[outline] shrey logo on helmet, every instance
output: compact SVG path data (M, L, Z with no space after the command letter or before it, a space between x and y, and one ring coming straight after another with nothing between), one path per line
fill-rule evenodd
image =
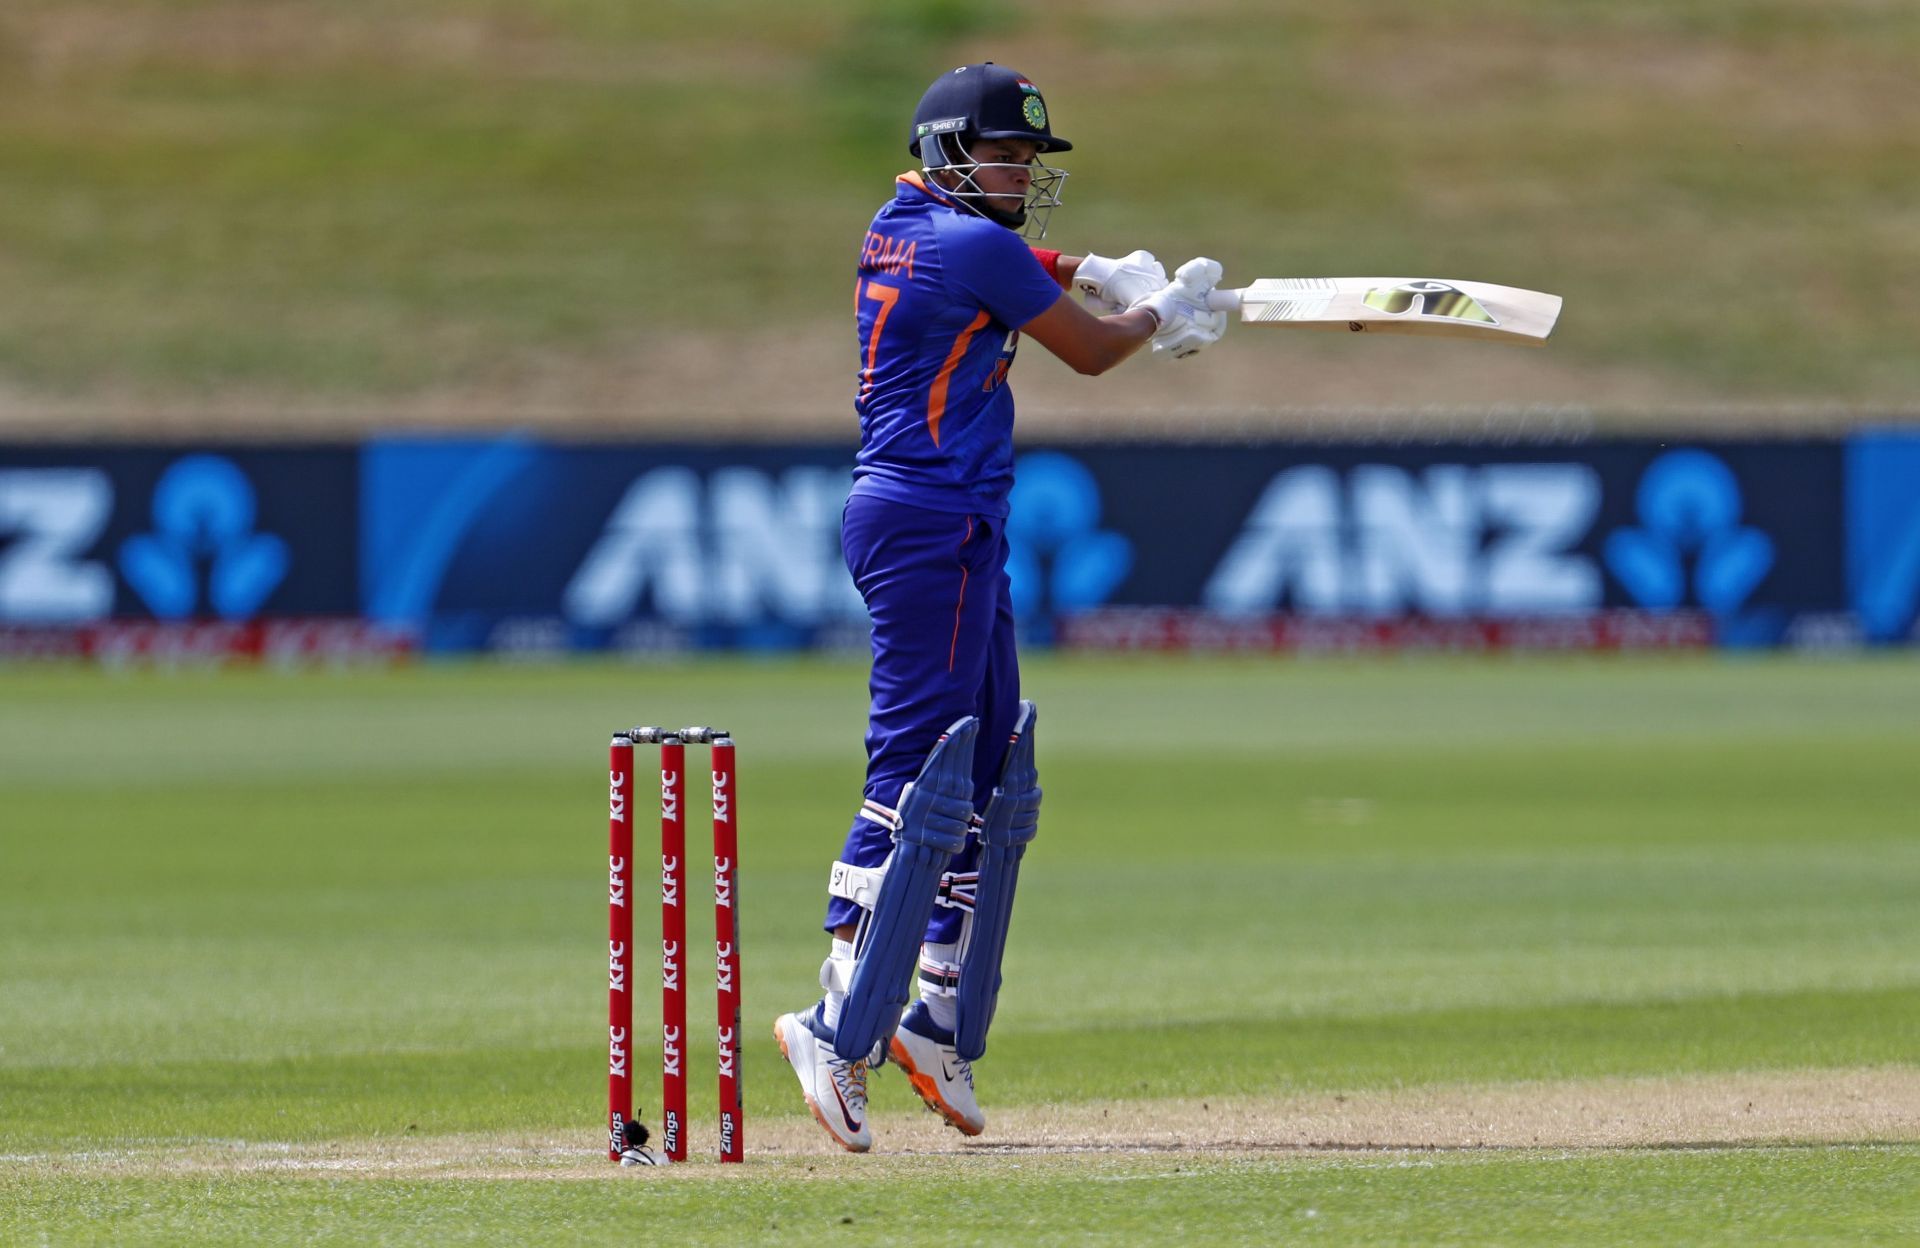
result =
M968 127L968 119L964 117L955 117L932 121L920 122L915 125L915 138L923 138L929 135L964 132Z

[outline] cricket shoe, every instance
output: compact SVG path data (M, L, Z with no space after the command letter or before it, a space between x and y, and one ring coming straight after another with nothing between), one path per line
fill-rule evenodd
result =
M977 1136L984 1130L986 1119L975 1098L971 1064L956 1053L953 1032L937 1027L923 1003L917 1001L907 1010L889 1043L889 1058L902 1069L927 1107L940 1115L947 1123L966 1136Z
M627 1120L623 1126L623 1145L619 1158L619 1164L624 1167L644 1166L648 1167L667 1165L667 1159L661 1154L646 1147L651 1134L644 1125L634 1120Z
M833 1051L830 1031L819 1018L818 1007L804 1014L784 1014L775 1021L774 1035L800 1083L808 1106L820 1124L846 1151L867 1152L873 1140L867 1124L867 1062L842 1060Z

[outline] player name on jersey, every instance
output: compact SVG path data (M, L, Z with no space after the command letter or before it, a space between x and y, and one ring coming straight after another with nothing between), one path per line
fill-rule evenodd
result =
M917 248L917 240L901 240L876 232L868 231L862 248L860 262L861 268L894 275L902 275L909 279L913 277L914 258Z

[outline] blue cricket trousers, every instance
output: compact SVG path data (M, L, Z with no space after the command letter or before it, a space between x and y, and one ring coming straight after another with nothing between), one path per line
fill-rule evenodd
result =
M955 720L970 713L981 719L974 764L974 806L982 809L997 778L1017 713L1019 678L1003 518L936 511L866 495L854 495L843 512L842 545L845 561L870 613L872 658L865 799L896 809L903 787L916 776L938 737ZM855 817L840 858L862 868L881 865L892 849L888 831L870 820ZM931 943L957 940L962 912L937 906L925 937ZM861 911L852 901L830 897L825 929L857 922ZM971 839L949 870L972 871L978 845Z

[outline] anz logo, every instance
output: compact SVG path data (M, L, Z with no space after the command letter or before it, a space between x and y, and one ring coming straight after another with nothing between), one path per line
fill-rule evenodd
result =
M844 566L838 545L839 515L847 494L846 471L801 466L776 474L745 467L720 469L708 477L685 467L660 467L643 473L633 480L564 588L563 607L570 623L604 628L653 613L671 624L743 624L768 619L810 624L833 619L864 620L864 606Z
M1093 473L1071 455L1050 451L1037 451L1022 456L1017 463L1007 526L1011 591L1016 616L1031 629L1043 629L1054 614L1104 604L1130 573L1134 564L1134 546L1124 534L1103 527L1101 490Z
M1639 526L1618 529L1607 538L1604 554L1609 570L1639 605L1657 610L1696 604L1720 616L1738 611L1775 564L1774 544L1765 532L1742 524L1743 496L1738 480L1722 459L1699 449L1670 451L1649 465L1635 493Z
M121 573L159 620L191 618L201 605L201 570L204 566L206 604L220 617L231 620L251 618L286 577L289 565L288 545L278 536L254 531L256 500L252 484L233 462L214 455L192 455L173 463L155 486L152 504L153 531L129 537L120 550Z
M257 498L253 483L231 459L195 453L172 462L153 486L148 527L119 543L116 562L121 577L156 619L172 621L209 615L241 621L256 615L287 578L291 564L290 546L279 535L257 531ZM31 468L0 471L0 620L42 624L76 623L107 618L115 612L117 587L105 545L117 508L115 481L99 468Z
M1347 470L1312 464L1285 469L1272 478L1202 587L1204 605L1223 614L1254 614L1287 609L1312 615L1392 615L1411 611L1439 617L1535 614L1592 610L1602 604L1603 584L1593 560L1579 549L1599 516L1603 484L1595 470L1578 463L1518 463L1510 464L1440 464L1416 470L1388 464L1361 464Z

